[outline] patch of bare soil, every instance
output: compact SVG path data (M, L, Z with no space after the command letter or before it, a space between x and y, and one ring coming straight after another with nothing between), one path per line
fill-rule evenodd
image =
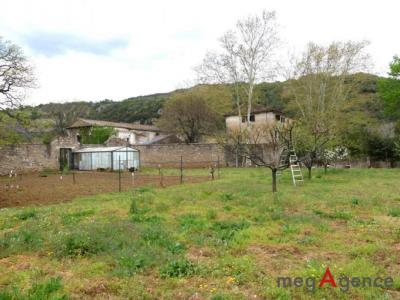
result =
M92 195L103 193L118 192L120 183L119 178L119 174L114 172L76 172L75 175L70 174L66 175L52 174L45 177L40 177L38 173L24 174L16 178L0 177L0 208L7 207L21 206L44 205L68 201L81 196ZM146 186L165 187L180 184L180 176L163 176L162 181L158 175L142 175L138 172L134 177L129 173L123 173L121 176L121 191L128 191L140 186ZM187 176L183 179L185 183L194 183L206 181L210 178L204 176Z

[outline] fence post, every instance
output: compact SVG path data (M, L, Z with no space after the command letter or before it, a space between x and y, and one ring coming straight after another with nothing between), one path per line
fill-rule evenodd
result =
M183 156L181 156L180 165L180 182L182 185L183 181Z
M161 167L161 165L157 166L159 167L159 174L160 186L163 187L163 175Z
M73 170L72 174L73 178L73 184L76 184L75 172Z
M217 160L217 174L219 180L220 177L220 160L218 155Z
M119 192L121 192L121 160L119 155L119 167L118 171L119 185Z

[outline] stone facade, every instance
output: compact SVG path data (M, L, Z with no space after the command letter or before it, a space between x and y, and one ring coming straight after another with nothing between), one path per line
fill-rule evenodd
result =
M30 172L39 171L46 168L55 169L59 169L59 162L60 148L67 148L76 149L80 147L75 135L69 135L71 136L57 138L47 145L45 144L23 144L16 146L0 146L0 175L7 175L11 170L15 170L18 172Z

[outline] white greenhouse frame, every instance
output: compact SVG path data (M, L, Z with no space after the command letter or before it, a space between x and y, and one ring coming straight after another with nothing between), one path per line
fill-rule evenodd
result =
M130 147L93 147L80 149L73 152L74 162L74 169L83 170L96 170L101 169L120 170L125 170L133 167L137 169L140 167L140 154L138 150Z

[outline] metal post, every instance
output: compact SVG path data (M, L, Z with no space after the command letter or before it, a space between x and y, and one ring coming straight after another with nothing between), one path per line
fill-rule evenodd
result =
M118 170L119 185L119 192L121 192L121 163L120 154L119 156L119 170L118 168L119 172Z
M180 165L180 182L182 185L183 181L183 156L181 156Z

